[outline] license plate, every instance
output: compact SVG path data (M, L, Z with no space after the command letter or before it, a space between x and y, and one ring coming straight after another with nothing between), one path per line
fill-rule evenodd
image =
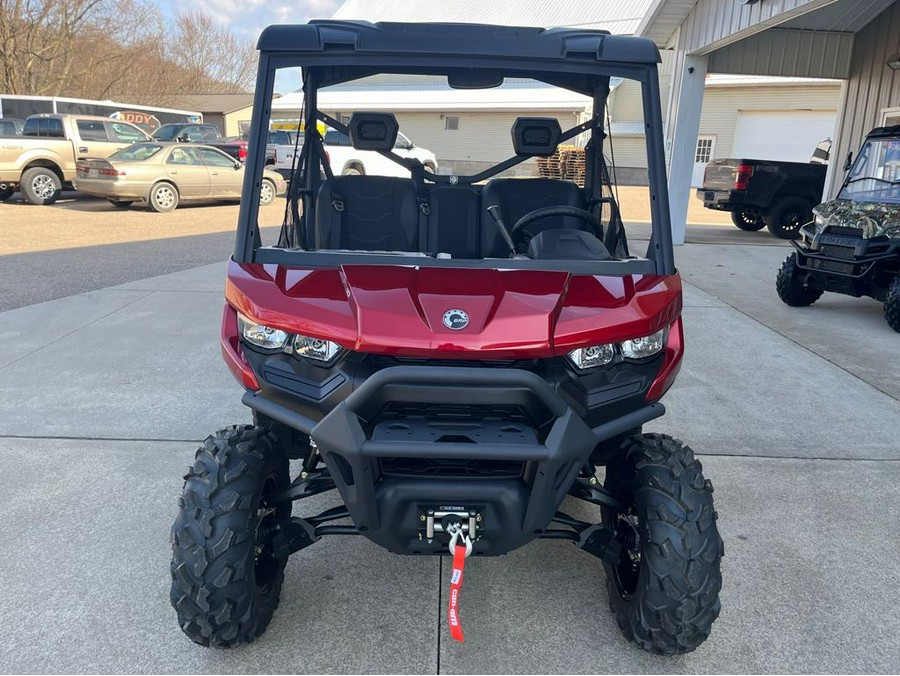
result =
M98 178L99 174L98 170L93 168L89 170L89 177L94 178Z

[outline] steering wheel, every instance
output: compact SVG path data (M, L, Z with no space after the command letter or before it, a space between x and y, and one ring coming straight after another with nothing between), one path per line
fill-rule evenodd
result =
M551 206L537 209L530 212L519 219L513 226L509 233L518 251L521 243L527 251L528 244L535 234L528 232L527 227L537 221L554 216L565 216L577 218L590 227L581 229L599 236L599 230L600 224L597 216L584 209L568 206Z

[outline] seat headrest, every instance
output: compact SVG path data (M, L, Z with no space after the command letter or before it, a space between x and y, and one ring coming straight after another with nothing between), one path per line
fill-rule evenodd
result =
M377 112L353 112L348 126L353 147L358 150L387 151L393 150L399 130L399 125L393 113Z

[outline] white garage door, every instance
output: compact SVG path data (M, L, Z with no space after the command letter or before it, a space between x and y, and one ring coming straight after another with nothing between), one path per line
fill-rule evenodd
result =
M817 143L833 136L835 123L836 111L739 111L734 142L731 157L735 158L809 162Z

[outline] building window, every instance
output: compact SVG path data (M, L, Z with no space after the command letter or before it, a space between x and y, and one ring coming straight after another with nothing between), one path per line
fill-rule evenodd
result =
M454 130L454 131L459 129L459 117L455 116L448 116L444 118L445 126L445 130Z
M713 149L714 139L709 137L704 138L699 138L697 144L695 155L695 163L700 163L707 164L711 159Z
M891 126L900 125L900 107L896 108L887 108L882 110L882 117L881 126Z

